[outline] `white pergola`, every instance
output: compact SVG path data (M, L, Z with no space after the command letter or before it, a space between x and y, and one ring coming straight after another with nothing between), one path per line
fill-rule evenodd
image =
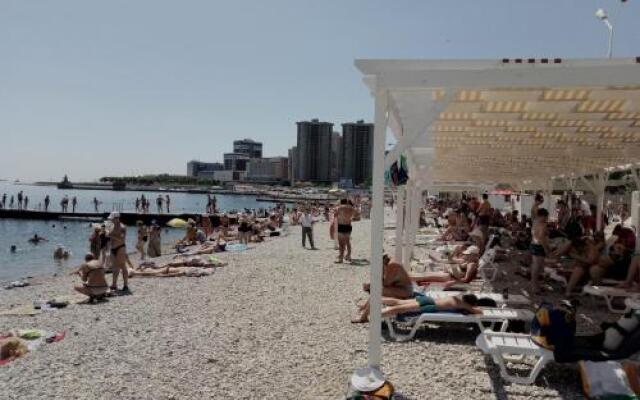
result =
M380 366L380 314L384 213L383 207L384 171L402 154L407 155L410 179L406 186L398 188L395 258L400 262L409 260L415 239L423 190L439 187L507 183L516 188L551 191L555 181L572 188L580 181L596 194L599 216L602 210L608 174L614 170L633 168L635 181L640 181L635 169L640 161L640 58L604 60L520 59L485 60L356 60L355 65L362 73L375 101L375 120L371 226L371 310L369 366ZM384 146L388 127L396 139L396 146L385 156Z

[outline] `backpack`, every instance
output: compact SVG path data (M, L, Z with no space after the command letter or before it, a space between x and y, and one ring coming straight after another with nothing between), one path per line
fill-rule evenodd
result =
M576 331L576 311L574 306L565 302L559 307L555 308L552 304L544 302L540 305L536 312L531 324L531 335L534 342L542 347L556 351L566 351L572 348Z

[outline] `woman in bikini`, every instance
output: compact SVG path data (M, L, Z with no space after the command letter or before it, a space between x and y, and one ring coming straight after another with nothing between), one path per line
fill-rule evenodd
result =
M108 287L103 266L95 257L93 254L90 253L85 256L85 263L77 270L72 273L75 274L79 274L83 282L82 286L75 286L74 290L89 297L89 302L102 299L106 295Z
M126 228L120 223L120 214L117 212L112 212L108 218L112 223L112 227L108 233L111 245L112 273L112 284L110 288L113 291L117 291L117 282L119 273L122 272L124 286L123 287L122 292L129 293L130 291L128 287L128 273L126 264L127 260L126 245Z

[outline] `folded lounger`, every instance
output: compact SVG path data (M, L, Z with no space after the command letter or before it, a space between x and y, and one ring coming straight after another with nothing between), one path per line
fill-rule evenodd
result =
M615 313L623 313L627 308L627 304L625 304L621 307L616 307L613 300L619 299L623 299L625 300L631 298L636 299L640 299L640 293L636 292L630 292L624 289L613 287L588 285L583 287L583 293L596 297L600 297L603 298L609 310Z
M465 314L457 312L412 313L396 316L395 321L412 322L412 326L408 334L402 334L396 331L393 325L393 318L385 318L389 330L390 336L397 341L404 341L411 340L419 328L428 323L454 323L477 324L481 331L488 330L494 330L499 323L499 330L503 332L507 329L510 321L531 321L534 315L531 311L519 309L501 308L482 308L483 314ZM484 325L489 324L489 329Z
M476 339L476 346L484 353L490 355L495 363L499 366L501 377L509 382L521 384L532 384L536 379L541 370L545 367L547 363L554 360L554 352L544 348L535 343L529 334L525 334L504 332L496 332L484 331ZM506 366L506 362L522 363L525 356L531 356L538 359L526 377L519 376L509 372Z

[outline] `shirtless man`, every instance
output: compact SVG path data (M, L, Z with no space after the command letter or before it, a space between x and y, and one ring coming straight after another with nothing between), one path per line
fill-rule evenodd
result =
M128 273L126 264L127 260L126 245L126 228L121 224L119 212L112 212L108 218L112 223L112 228L107 233L110 239L111 247L112 271L112 284L110 288L111 291L117 291L117 281L120 270L122 273L124 286L123 287L122 292L129 293L130 291L128 287Z
M351 223L354 215L354 208L349 203L347 199L342 199L337 207L335 212L337 217L337 227L339 250L339 256L335 263L343 263L343 259L351 263L351 245L350 236L352 231L352 227ZM345 254L345 248L346 250L346 257Z
M473 245L461 252L462 257L458 259L453 259L446 271L434 271L411 275L410 279L415 282L440 282L463 283L468 283L472 281L476 278L479 265L480 247Z
M549 213L545 208L538 208L531 230L532 232L532 239L530 247L530 250L532 258L531 280L532 292L536 294L540 293L539 277L544 267L544 258L552 254L548 242L548 236L547 225Z
M104 298L108 287L105 276L105 272L101 262L96 259L93 254L89 253L85 256L85 263L80 266L80 268L71 274L79 274L83 282L82 286L75 286L74 290L89 297L89 302L93 302L94 299L97 300Z
M383 255L383 269L382 296L400 299L407 299L413 297L413 287L411 279L409 275L400 263L390 261L388 254ZM359 309L360 313L358 318L352 320L351 323L363 323L368 322L368 318L370 310L369 299ZM370 292L370 284L366 283L363 286L363 291Z
M386 307L382 309L382 314L383 318L389 317L404 313L420 312L421 313L431 313L443 311L460 311L472 314L481 314L482 310L476 306L478 302L477 296L471 294L451 296L435 299L425 295L419 295L414 298L405 300L392 298L387 298L383 297L382 302Z

